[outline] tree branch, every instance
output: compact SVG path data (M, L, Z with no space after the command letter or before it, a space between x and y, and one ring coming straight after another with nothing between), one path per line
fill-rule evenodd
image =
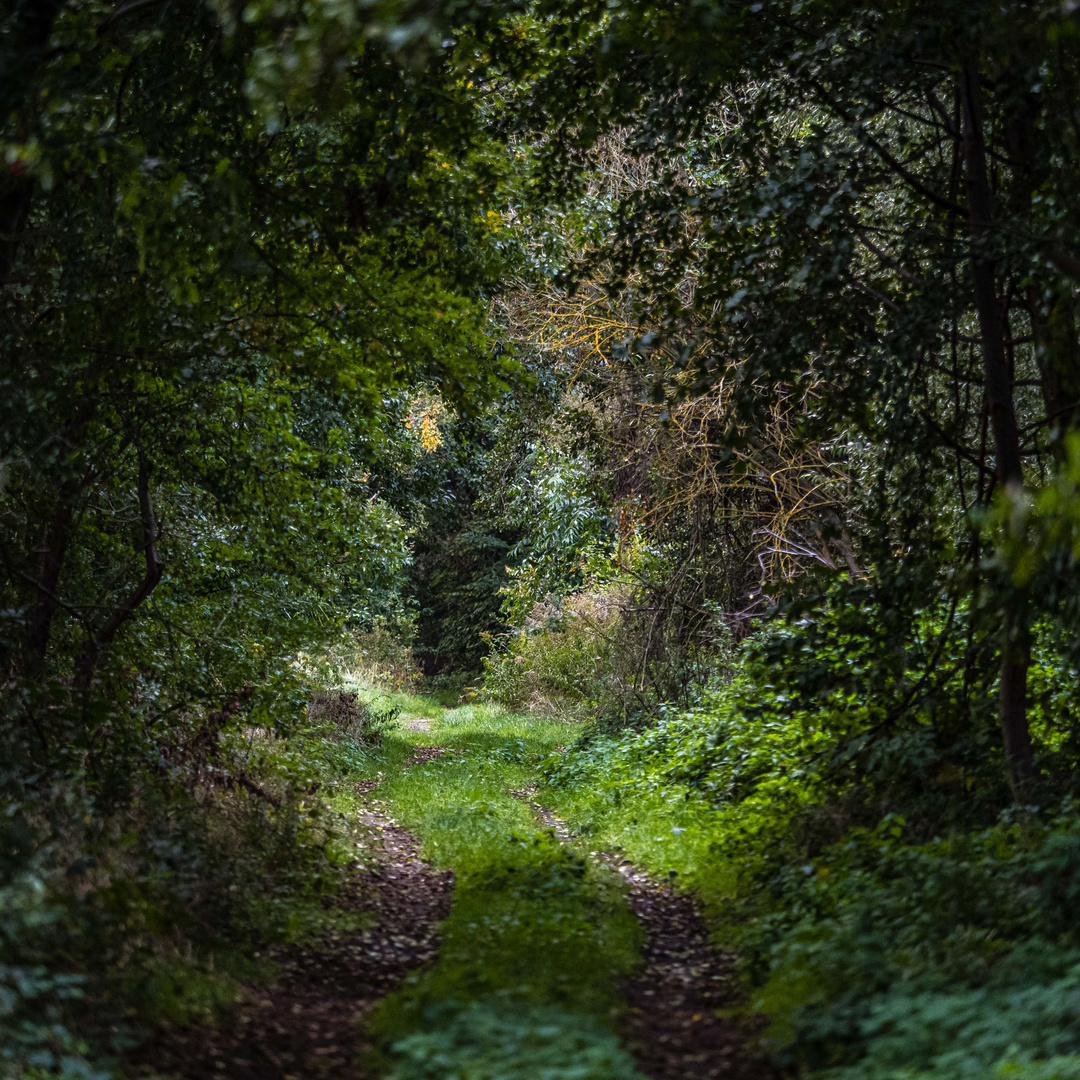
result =
M872 149L886 165L913 189L940 207L954 213L962 214L966 212L960 205L936 192L912 173L859 123L836 102L815 79L809 84L819 96L822 102L843 120L855 129L857 137Z

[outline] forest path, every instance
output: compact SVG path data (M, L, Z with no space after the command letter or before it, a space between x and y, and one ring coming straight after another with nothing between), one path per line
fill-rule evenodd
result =
M619 1030L643 1074L651 1080L719 1080L723 1078L762 1080L773 1075L761 1062L747 1054L746 1035L731 1019L718 1015L739 1000L734 956L720 951L711 943L707 924L694 898L638 869L627 859L605 851L588 851L588 856L618 873L626 883L626 902L645 932L641 965L622 989L627 1008ZM566 822L535 800L536 786L511 793L528 804L539 822L565 843L576 842Z
M400 1019L411 995L437 1003L448 987L489 987L493 968L525 986L549 983L539 1000L555 1002L575 1031L613 1027L624 1048L610 1067L587 1073L588 1080L627 1080L631 1066L616 1059L629 1050L636 1080L764 1080L769 1071L748 1053L744 1033L717 1013L737 1000L732 958L711 946L707 927L693 899L636 868L616 853L592 851L548 805L550 790L540 795L538 763L569 740L567 725L467 707L453 710L397 695L401 721L371 759L371 776L356 785L350 811L368 836L366 866L351 871L335 903L335 928L306 943L272 950L281 975L271 986L249 987L245 997L218 1026L162 1027L153 1041L136 1055L134 1072L189 1080L375 1080L369 1051L403 1045L401 1037L426 1030L423 1019L387 1029L384 1004ZM640 926L640 961L606 982L612 1007L578 1015L573 1000L579 983L606 977L585 964L573 970L574 951L554 982L544 973L545 923L574 918L572 907L560 911L558 893L520 894L504 888L522 868L507 875L494 853L495 875L477 886L477 857L482 863L511 835L516 852L538 826L557 843L536 849L559 876L567 860L582 860L623 879L616 892ZM499 953L497 926L506 918L517 922L523 903L536 909L526 936ZM436 1075L395 1053L403 1080ZM581 1045L565 1052L567 1076L577 1076ZM450 913L465 908L465 934ZM534 1075L526 1060L524 1071L504 1073L527 1080ZM452 1070L437 1077L490 1075ZM601 912L610 923L600 937L623 932ZM492 1000L491 990L480 990L472 1000ZM465 883L454 881L458 867L465 867ZM571 981L566 991L558 989L558 978ZM479 907L468 891L479 887Z
M562 751L574 732L565 725L541 719L523 719L527 736L516 739L498 715L466 707L428 711L422 718L403 717L402 726L412 746L406 763L426 766L410 776L427 790L399 796L403 801L449 795L450 788L440 786L440 779L467 769L473 777L484 775L515 801L527 807L536 823L580 856L619 875L624 883L624 901L643 931L640 965L619 987L616 1032L637 1063L638 1071L650 1080L760 1080L773 1074L748 1052L746 1031L719 1013L737 1004L739 992L734 957L715 948L697 902L668 881L654 878L615 853L592 850L546 802L552 793L537 782L536 754ZM529 783L519 786L510 782L516 776L525 771ZM546 744L546 752L534 749L529 734ZM523 979L528 980L527 963L522 963Z
M642 1072L652 1080L704 1080L765 1078L773 1075L761 1062L748 1055L744 1031L719 1013L738 1002L738 987L732 957L716 949L709 940L708 928L693 899L624 864L617 867L628 882L627 903L646 933L642 965L623 990L628 1010L621 1027L623 1035Z
M449 910L453 872L434 870L420 858L418 839L393 821L369 794L377 781L359 786L365 802L357 817L368 837L368 865L349 873L332 909L339 926L301 945L276 947L269 957L280 973L271 986L249 987L242 1001L218 1025L161 1026L152 1042L140 1050L132 1063L136 1072L194 1080L355 1080L365 1074L357 1062L373 1048L364 1031L364 1017L412 971L431 961L438 947L438 926Z

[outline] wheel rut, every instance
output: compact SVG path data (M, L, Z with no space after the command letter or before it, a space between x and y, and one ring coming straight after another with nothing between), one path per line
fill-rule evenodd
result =
M373 1080L360 1064L372 1047L364 1032L364 1017L410 973L432 961L439 946L438 927L449 911L454 874L434 870L420 858L418 839L394 822L373 795L379 781L370 781L358 788L366 798L357 820L369 836L370 864L352 872L334 902L340 912L363 917L363 929L331 931L301 946L278 947L270 952L282 975L272 986L254 988L215 1026L161 1024L154 1037L125 1063L129 1076L171 1076L181 1080ZM588 855L620 874L627 883L626 902L645 930L642 965L622 990L627 1007L618 1032L648 1080L768 1080L772 1073L748 1052L746 1031L718 1014L739 1000L733 957L713 947L705 921L692 898L647 875L619 856L595 850ZM565 843L576 842L564 821L535 801L536 787L510 792L528 805L539 822ZM440 746L415 746L405 766L428 763L453 752Z
M734 957L713 946L705 919L693 898L637 869L629 860L603 851L589 851L590 856L621 875L627 884L626 901L645 932L641 966L622 990L628 1007L619 1032L642 1073L651 1080L774 1080L775 1074L749 1051L747 1029L718 1014L738 1003L739 989ZM510 792L529 805L537 819L563 842L575 841L565 822L535 801L536 787Z
M235 1080L367 1080L359 1059L372 1048L364 1036L364 1016L409 973L432 961L438 946L438 924L448 915L453 873L435 871L420 858L418 841L410 832L396 825L376 802L369 802L358 816L372 838L373 864L352 873L334 903L344 914L361 914L371 924L360 930L328 932L312 943L274 949L271 958L281 967L281 976L272 986L253 990L215 1027L162 1025L150 1043L142 1048L127 1071L137 1074L165 1075L190 1080L225 1077Z
M692 899L624 864L614 866L628 882L627 902L645 930L642 965L623 991L629 1009L622 1023L622 1034L641 1071L652 1080L716 1080L733 1077L742 1080L766 1080L775 1074L748 1052L746 1031L717 1013L738 1003L739 993L733 957L713 947L705 921Z

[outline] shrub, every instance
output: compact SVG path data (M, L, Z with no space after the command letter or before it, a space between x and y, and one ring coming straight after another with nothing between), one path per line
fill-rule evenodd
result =
M595 717L614 730L656 715L661 703L675 701L685 706L699 699L703 685L724 682L731 672L732 634L718 605L701 595L697 584L663 552L637 536L614 551L595 541L585 544L571 577L554 580L539 574L536 567L526 566L511 573L511 584L503 589L503 613L513 630L485 660L484 695L505 704L575 717Z
M392 706L382 710L375 709L371 704L360 699L356 693L316 691L308 707L308 719L313 726L312 730L321 732L333 742L347 740L367 746L378 746L382 741L384 734L395 726L400 709Z
M955 701L964 688L944 646L937 682L903 668L925 656L925 644L896 649L898 634L933 641L942 624L925 611L915 627L851 637L864 613L850 611L773 629L742 648L737 677L694 709L660 708L658 721L639 731L592 732L545 766L546 796L592 844L625 851L632 860L697 890L706 900L719 940L742 953L751 1008L772 1018L762 1046L784 1070L844 1080L965 1080L969 1077L1071 1077L1080 1061L1080 934L1080 814L1069 796L1047 807L1051 782L1067 793L1075 781L1067 714L1033 726L1042 757L1044 809L1010 810L991 716L957 719ZM1044 685L1069 685L1074 675L1044 639L1035 648Z
M331 787L343 770L334 756L368 730L376 733L389 719L338 707L336 717L325 716L289 740L255 725L240 712L192 713L170 721L171 742L139 746L119 805L102 798L102 785L81 773L0 774L0 1075L13 1077L106 1075L118 1047L136 1040L160 1018L183 1023L206 1019L235 998L237 981L257 973L254 954L267 943L297 939L325 924L327 899L338 886L344 865L356 856L356 830L315 794ZM11 738L0 745L0 761L11 761L19 751Z
M532 606L520 632L510 637L504 648L486 657L482 697L513 707L576 718L598 712L624 712L637 693L636 674L627 662L626 639L627 610L632 602L632 588L616 584L580 591L557 601L550 596Z
M300 655L300 666L313 682L321 686L376 687L398 692L418 689L422 678L413 654L412 643L415 636L415 625L411 619L376 618L367 630L355 629L344 632L338 642L317 655Z

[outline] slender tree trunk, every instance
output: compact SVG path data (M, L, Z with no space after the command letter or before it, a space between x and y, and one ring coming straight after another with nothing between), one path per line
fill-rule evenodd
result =
M1023 468L1005 339L1005 323L996 290L993 226L993 196L986 160L979 75L976 67L968 66L960 74L963 109L963 136L971 244L970 263L981 336L986 403L994 443L997 478L1004 491L1020 492L1023 488ZM1017 802L1023 802L1034 771L1026 708L1027 676L1031 650L1029 602L1023 590L1013 589L1006 598L1002 653L999 677L999 719L1012 789Z
M159 537L159 527L151 501L149 464L140 456L137 492L143 529L139 551L145 561L145 572L142 580L99 629L91 634L82 651L79 661L75 682L77 689L85 691L91 687L103 649L109 644L123 625L134 616L138 608L157 586L162 578L163 568L158 559L156 543Z
M93 472L88 468L82 475L69 474L57 484L55 500L49 509L52 517L42 526L38 545L34 550L37 566L37 596L28 613L25 641L25 661L31 674L39 678L43 674L56 612L62 605L59 592L67 551L80 497L93 479ZM82 457L81 447L90 413L85 402L54 436L63 444L76 451L76 465Z

